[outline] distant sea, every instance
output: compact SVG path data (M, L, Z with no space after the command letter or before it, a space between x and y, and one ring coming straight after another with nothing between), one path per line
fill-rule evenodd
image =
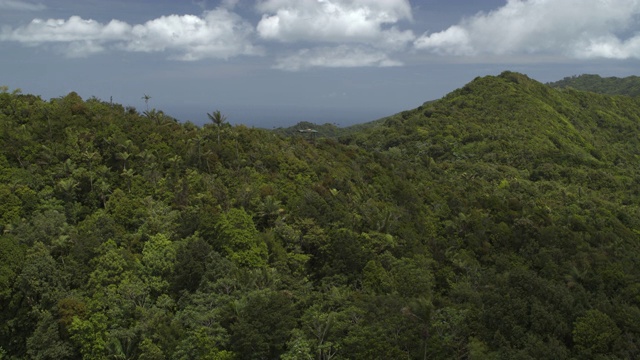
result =
M251 127L270 129L281 127L290 127L302 121L306 121L318 124L330 123L342 127L373 121L399 112L402 110L383 109L321 108L297 107L243 106L221 106L217 108L205 108L201 106L171 105L160 107L164 112L182 122L190 121L199 126L210 122L206 114L219 109L227 118L229 123L234 125L241 124Z

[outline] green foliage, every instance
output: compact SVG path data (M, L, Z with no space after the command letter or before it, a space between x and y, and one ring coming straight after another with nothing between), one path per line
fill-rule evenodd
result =
M2 358L171 359L355 359L640 358L639 205L640 103L637 98L579 91L576 84L560 89L541 84L521 74L506 71L502 75L478 78L443 98L377 121L347 129L303 123L294 128L271 131L230 125L219 111L209 114L213 125L181 124L155 109L139 114L135 109L69 94L49 101L0 88L0 349ZM626 81L603 81L600 92L630 91ZM298 129L318 129L317 137L301 135ZM573 79L600 85L598 78Z
M25 250L13 236L7 235L2 235L0 238L0 299L3 303L11 298L11 290L24 263Z
M296 324L296 314L291 296L285 292L277 292L270 290L250 292L248 296L235 303L236 320L229 326L232 333L230 341L232 350L241 358L249 359L278 358L284 351L290 335L290 331Z
M262 267L266 266L267 254L267 248L265 243L260 241L257 230L250 216L242 209L234 208L221 215L217 225L218 231L218 237L217 242L230 259L240 266L255 267Z
M587 358L591 358L598 354L607 354L611 352L613 344L619 339L621 332L613 320L609 316L602 312L594 309L588 311L582 316L575 320L573 332L573 339L581 356Z
M640 95L640 78L637 76L631 76L623 78L612 77L604 78L594 74L584 74L578 76L566 77L559 81L550 83L547 85L558 88L574 88L579 90L605 94L615 95L638 96Z
M34 332L27 340L27 353L30 359L70 359L74 358L74 352L71 346L68 342L62 340L59 326L49 311L45 310L40 312L39 317L38 324Z
M176 259L176 252L174 244L163 234L157 234L146 241L143 247L141 260L143 268L143 274L151 290L163 293L169 285L166 279L171 277Z

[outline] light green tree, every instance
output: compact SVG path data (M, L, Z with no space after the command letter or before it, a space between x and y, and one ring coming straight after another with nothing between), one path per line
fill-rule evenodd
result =
M243 209L233 208L222 215L217 225L219 232L219 237L218 241L219 245L226 254L228 258L238 265L257 268L266 266L268 253L266 244L262 241L250 215Z

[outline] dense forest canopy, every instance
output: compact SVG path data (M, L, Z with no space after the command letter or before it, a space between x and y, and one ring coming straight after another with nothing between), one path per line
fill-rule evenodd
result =
M333 136L312 136L229 125L221 112L210 113L211 123L201 127L176 121L155 108L142 112L93 98L84 100L75 93L51 100L4 89L0 98L0 359L565 359L627 359L640 357L640 167L640 98L549 87L516 72L479 78L440 99L345 133L327 124Z
M594 74L582 74L584 75L567 77L559 81L550 83L547 85L558 88L565 88L570 87L580 90L613 95L640 96L640 77L636 76L631 76L623 78L613 77L608 77L604 78Z

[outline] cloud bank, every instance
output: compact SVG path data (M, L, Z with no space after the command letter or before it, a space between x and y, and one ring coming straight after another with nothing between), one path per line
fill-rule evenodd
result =
M227 59L239 56L271 55L274 59L274 68L295 71L318 67L402 66L402 60L414 51L449 57L465 57L479 61L486 56L515 59L526 57L582 59L602 58L613 59L640 59L640 0L507 0L502 7L465 18L442 31L416 36L410 27L415 25L409 0L257 0L253 9L258 12L259 20L253 24L234 11L240 7L238 0L223 0L220 7L197 15L167 15L139 24L130 24L116 19L103 23L75 16L64 19L35 19L24 26L4 27L0 32L0 41L21 43L26 46L49 46L71 57L84 57L107 51L118 51L165 54L167 58L185 61L208 59ZM0 10L28 11L45 10L44 5L18 0L0 0Z
M252 44L251 37L254 31L253 26L244 20L238 15L222 8L204 13L203 17L191 15L171 15L152 20L140 25L136 25L132 28L130 40L125 45L125 50L147 52L172 51L180 54L171 57L180 60L198 60L206 58L228 58L240 55L258 55L262 53L261 48Z
M379 67L402 66L401 62L390 59L388 55L381 51L372 50L365 47L355 47L344 45L333 47L317 47L310 49L303 49L292 55L286 56L278 59L274 68L289 71L297 71L315 67L343 68L360 67Z
M413 37L411 31L401 31L394 27L387 29L382 27L387 24L395 24L401 20L410 20L412 16L410 3L405 0L391 0L383 1L363 0L357 1L335 0L266 0L258 3L256 7L263 15L257 26L257 30L261 38L286 42L303 41L341 43L349 42L379 44L394 44L399 41L404 42L411 41Z
M170 58L182 60L198 60L208 58L228 58L241 55L258 55L262 53L261 47L253 45L250 38L254 32L253 26L234 13L222 8L204 12L203 16L187 15L177 15L163 16L143 24L133 25L117 20L113 20L106 24L73 16L66 20L60 19L35 19L27 25L13 29L4 28L0 35L0 40L18 42L31 46L50 43L61 45L60 51L71 57L82 57L112 49L136 52L168 52Z
M638 17L640 13L640 0L509 0L504 6L488 13L481 13L463 20L443 31L430 34L426 33L414 41L415 48L437 54L457 56L506 55L530 54L535 55L558 55L573 58L606 58L617 59L640 58L640 36L638 32Z
M263 40L272 41L288 44L298 43L305 44L303 48L279 57L274 68L294 71L314 67L354 67L375 66L380 67L401 65L401 62L390 58L392 54L407 48L415 38L412 30L400 30L396 25L402 20L412 21L411 4L406 0L264 0L257 3L256 9L263 14L256 28L259 35Z

